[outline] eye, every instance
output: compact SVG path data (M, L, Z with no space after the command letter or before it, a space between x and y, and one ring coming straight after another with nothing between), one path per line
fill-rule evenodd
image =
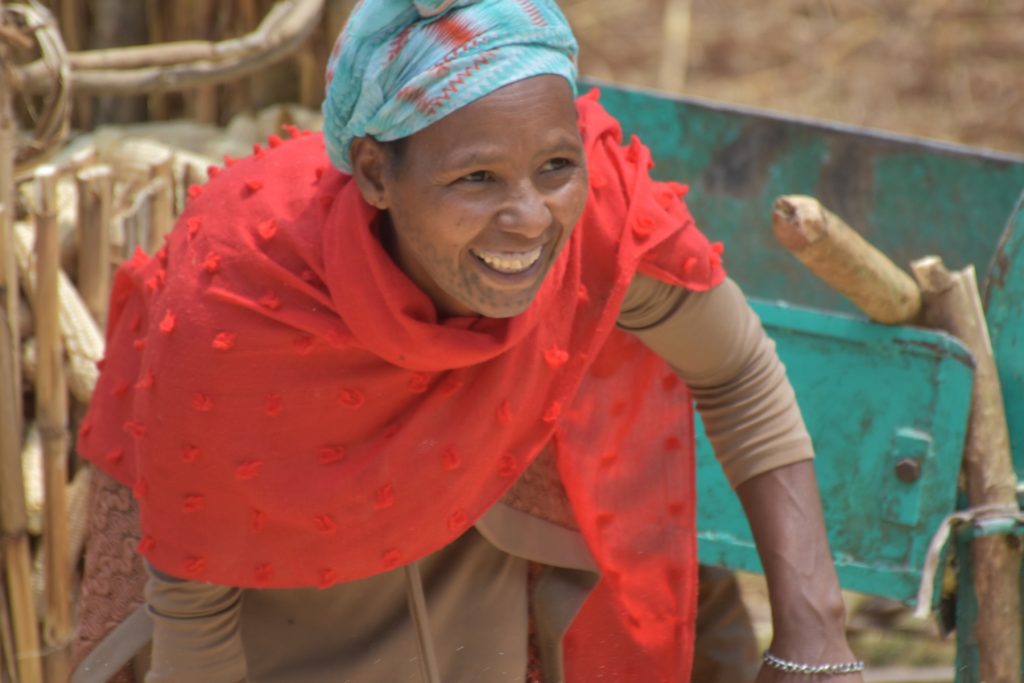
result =
M462 182L477 183L486 182L493 179L493 175L488 171L475 171L459 178L458 181Z
M576 163L572 159L564 157L558 157L548 160L541 168L541 172L551 172L563 170L569 168L575 167Z

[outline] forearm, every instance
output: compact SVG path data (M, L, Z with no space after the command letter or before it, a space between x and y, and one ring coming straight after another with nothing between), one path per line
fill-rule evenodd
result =
M828 543L813 462L804 461L766 472L743 483L736 490L747 515L768 584L774 631L773 653L780 657L807 663L843 662L854 659L845 639L845 609Z

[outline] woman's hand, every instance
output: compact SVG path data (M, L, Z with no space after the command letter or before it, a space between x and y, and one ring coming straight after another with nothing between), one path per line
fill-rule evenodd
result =
M812 461L803 461L758 475L737 487L737 493L746 512L765 573L772 611L773 639L770 652L780 659L813 665L850 663L857 659L847 643L845 632L845 608L828 545L820 499ZM788 673L764 664L755 683L864 683L860 673L825 676Z

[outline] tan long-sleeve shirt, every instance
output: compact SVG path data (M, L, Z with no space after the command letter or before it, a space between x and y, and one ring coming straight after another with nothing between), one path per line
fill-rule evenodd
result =
M406 607L405 582L401 569L324 590L250 590L184 581L153 572L146 592L149 609L155 623L153 666L146 683L197 681L232 683L246 677L251 683L390 682L421 680L414 631ZM552 457L540 456L506 496L459 540L421 561L432 629L444 681L524 681L527 664L527 620L532 607L548 681L560 680L560 639L597 578L597 571L562 496ZM707 292L688 292L638 274L628 291L618 322L668 362L691 389L718 459L733 487L761 473L812 457L811 443L776 351L736 284L729 280ZM528 560L549 565L533 587L531 604L526 581Z

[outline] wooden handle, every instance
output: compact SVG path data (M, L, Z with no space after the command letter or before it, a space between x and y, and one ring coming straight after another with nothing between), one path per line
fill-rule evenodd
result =
M964 450L963 467L971 507L994 506L1017 510L1017 481L1013 466L1002 392L973 266L958 272L948 272L940 258L931 256L913 262L912 269L925 297L926 323L953 333L971 350L976 363L968 431ZM996 683L1018 681L1021 668L1021 599L1019 588L1021 549L1017 539L994 535L972 540L972 572L978 604L978 612L974 635L979 647L980 680Z
M773 205L772 224L775 238L827 284L847 297L874 321L890 324L906 323L915 319L921 311L921 293L914 280L839 218L827 210L813 197L791 195L778 198Z

